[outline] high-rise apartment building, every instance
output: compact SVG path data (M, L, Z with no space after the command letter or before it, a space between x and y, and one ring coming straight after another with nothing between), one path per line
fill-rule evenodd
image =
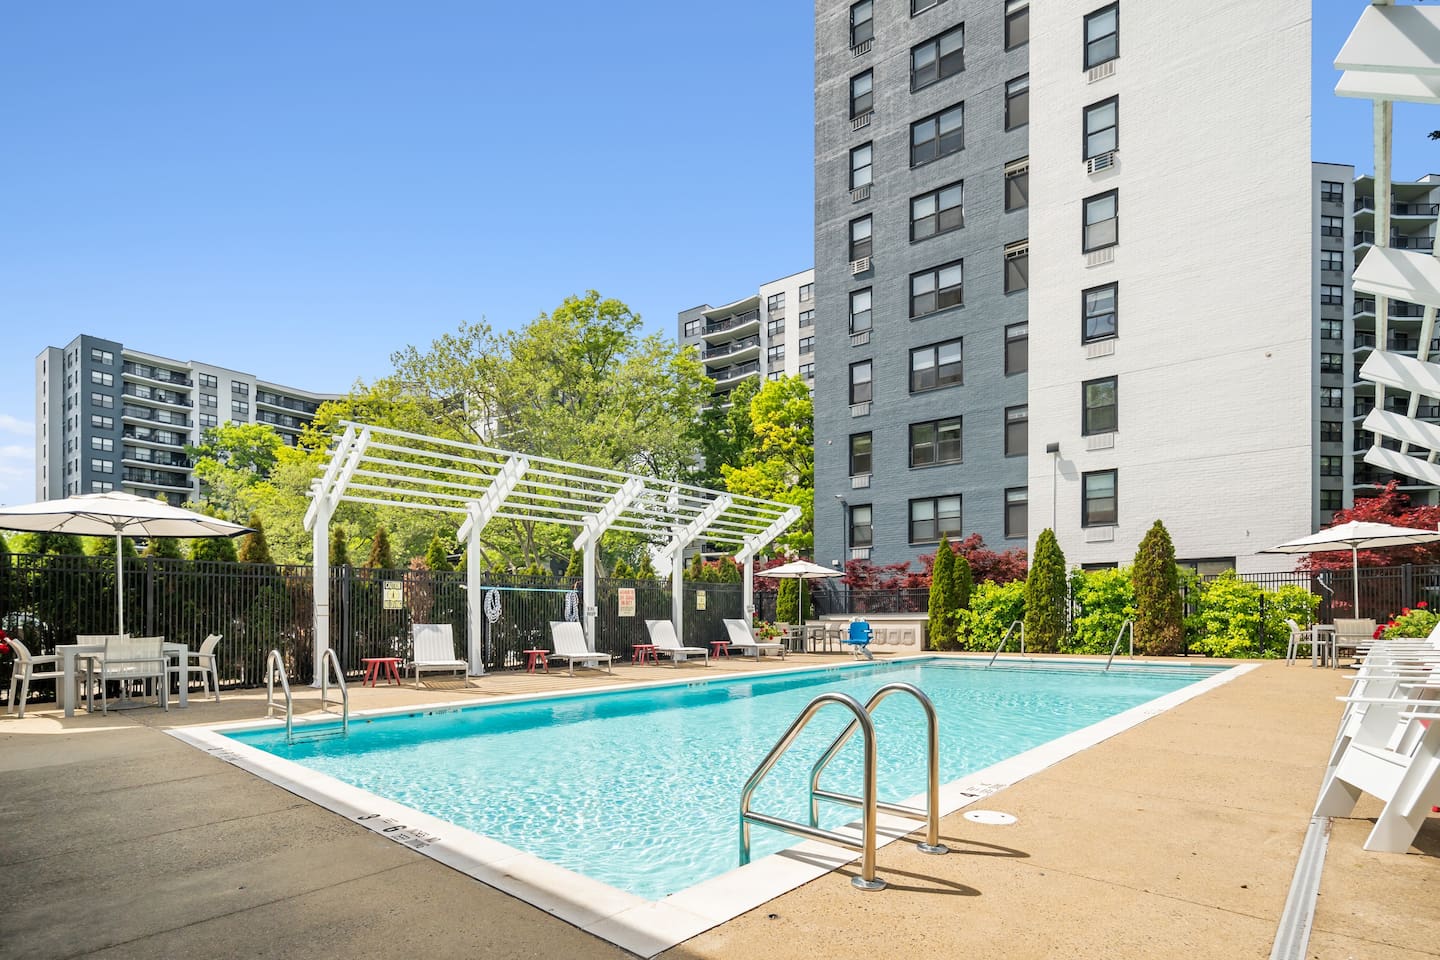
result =
M708 376L716 382L716 399L723 403L735 387L748 378L777 379L786 375L802 375L813 390L815 380L816 306L815 299L815 270L807 270L760 285L755 294L718 307L702 305L680 312L677 333L681 344L696 347Z
M199 493L184 446L197 443L203 430L225 422L270 424L291 445L322 403L340 396L285 387L214 364L175 360L137 351L115 341L82 335L63 348L48 347L36 357L36 493L38 500L119 489L145 496L160 494L176 505Z
M1203 568L1261 569L1291 564L1257 552L1311 530L1315 517L1316 352L1311 309L1311 178L1309 169L1309 3L1293 0L1258 8L1233 0L1197 7L1101 0L917 0L907 3L818 0L816 14L816 265L821 362L838 374L817 389L816 558L912 559L945 534L981 533L990 545L1032 544L1040 529L1054 527L1070 562L1094 566L1128 562L1153 520L1165 520L1181 558ZM869 239L869 257L856 256L856 242Z

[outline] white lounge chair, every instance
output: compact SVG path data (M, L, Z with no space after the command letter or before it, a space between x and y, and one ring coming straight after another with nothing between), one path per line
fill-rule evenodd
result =
M762 652L778 653L782 661L785 656L785 644L777 642L761 642L755 638L747 620L743 619L724 619L724 623L727 631L731 648L750 654L758 661Z
M413 623L412 628L413 649L412 658L416 689L420 687L422 672L458 672L464 677L468 670L468 662L456 658L453 637L453 627L449 624L425 624Z
M215 701L219 703L218 674L217 656L215 650L224 635L210 634L202 643L197 652L188 652L178 666L169 667L170 673L178 677L180 683L188 684L192 675L198 674L202 681L202 694L212 693Z
M585 663L604 664L607 672L613 673L611 666L612 655L590 651L585 638L583 628L579 622L559 621L549 621L554 649L549 657L566 661L569 668L569 675L573 676L576 662Z
M696 656L702 657L708 667L709 654L707 650L697 647L688 647L681 645L672 622L668 620L646 620L645 624L656 653L668 656L677 670L680 662Z
M18 711L18 717L23 718L31 680L44 679L55 679L57 687L57 700L60 699L60 685L63 681L63 670L58 666L61 659L59 655L34 656L20 640L12 637L6 640L14 656L13 671L9 689L8 708L10 712ZM51 667L47 670L40 670L39 667Z

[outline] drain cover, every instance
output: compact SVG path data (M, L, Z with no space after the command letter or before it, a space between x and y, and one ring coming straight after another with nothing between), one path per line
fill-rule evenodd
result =
M982 810L965 812L962 817L972 822L991 825L1010 825L1017 822L1017 818L1010 814L998 811Z

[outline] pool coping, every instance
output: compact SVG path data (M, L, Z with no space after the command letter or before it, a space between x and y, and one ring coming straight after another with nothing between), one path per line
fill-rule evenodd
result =
M224 736L224 731L275 726L284 721L243 721L166 730L169 735L512 896L635 954L648 958L859 858L856 851L808 840L655 901L620 890L500 842ZM1231 666L1180 688L941 786L940 816L949 815L1140 723L1260 667L1257 662ZM477 704L472 701L382 708L352 714L352 719L401 714L422 714L529 701L547 701L605 694L593 690L501 695ZM917 830L918 822L881 813L877 818L877 846L882 847ZM740 679L734 674L697 681L691 676L629 685L624 691ZM1052 659L1010 656L1004 662L1056 665L1104 662L1099 658ZM987 658L924 654L888 659L886 664L922 660L960 660L972 663ZM742 674L744 679L798 673L793 667ZM336 721L331 716L296 719L296 727ZM864 665L857 663L811 668L818 672L844 671ZM904 804L924 807L923 793L904 800ZM1128 665L1177 666L1172 662L1132 662ZM853 822L839 832L858 832L858 822Z

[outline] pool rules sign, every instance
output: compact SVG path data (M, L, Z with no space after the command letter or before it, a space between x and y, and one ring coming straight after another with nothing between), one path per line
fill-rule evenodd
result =
M403 581L395 580L385 580L383 584L383 610L399 610L403 608Z
M618 588L618 615L621 617L634 617L636 612L636 593L635 588Z

